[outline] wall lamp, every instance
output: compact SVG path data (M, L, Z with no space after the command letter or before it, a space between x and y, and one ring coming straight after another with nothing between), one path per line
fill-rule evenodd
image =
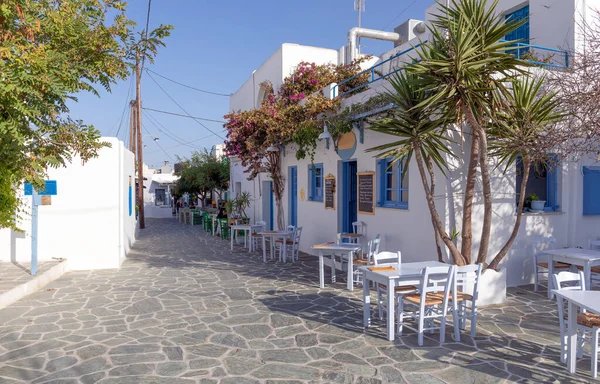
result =
M318 139L321 140L325 139L326 140L325 143L326 149L329 149L329 141L330 139L333 140L333 138L329 131L328 130L328 124L330 124L331 123L327 120L325 120L324 123L324 128L323 132L319 135Z

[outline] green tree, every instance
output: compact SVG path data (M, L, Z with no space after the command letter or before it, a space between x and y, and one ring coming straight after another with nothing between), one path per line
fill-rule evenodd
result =
M38 1L20 0L6 0L0 4L0 170L0 227L11 227L15 230L20 212L16 191L22 181L28 180L37 188L42 188L47 168L65 166L77 154L84 163L94 157L106 143L99 141L100 135L94 127L71 119L68 114L67 101L76 99L76 93L84 92L98 93L95 87L99 85L109 92L114 83L130 75L132 51L130 45L134 23L125 17L125 3L118 0L42 0ZM144 48L152 49L152 45Z
M205 149L203 152L194 152L190 158L184 161L185 167L180 173L180 178L177 183L175 192L179 195L187 193L197 196L201 196L204 200L211 191L215 191L222 200L222 193L229 188L229 161L226 159L219 159Z
M398 107L392 117L375 122L370 129L400 137L398 141L371 149L385 151L382 156L415 157L425 191L437 242L438 235L447 247L455 263L461 265L472 263L472 211L478 165L481 172L481 183L483 187L484 216L477 263L486 263L492 222L492 196L489 165L489 156L494 156L508 168L521 154L527 167L534 160L541 160L549 148L541 143L550 128L566 116L558 111L556 95L542 91L543 80L529 80L530 74L523 69L524 64L507 51L514 41L502 42L503 37L520 26L522 22L505 22L504 18L496 13L496 0L488 7L486 0L453 0L450 7L440 6L442 13L434 17L431 40L418 53L420 59L406 68L408 75L398 75L392 82L392 88L386 97ZM454 244L451 235L447 233L435 206L434 195L435 180L434 163L443 172L447 169L451 143L445 129L450 124L467 125L470 129L471 143L467 169L463 205L461 250ZM516 238L523 209L524 191L527 182L524 178L514 231L490 265L494 269L504 257Z

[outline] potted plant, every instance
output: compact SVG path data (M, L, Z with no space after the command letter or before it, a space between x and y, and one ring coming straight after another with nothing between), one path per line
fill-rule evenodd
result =
M534 193L532 193L528 195L527 199L530 203L531 210L533 211L537 211L539 212L544 210L545 205L546 201L544 200L539 200L538 196Z

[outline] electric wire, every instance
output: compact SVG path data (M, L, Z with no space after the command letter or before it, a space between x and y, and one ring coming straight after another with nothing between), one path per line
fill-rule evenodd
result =
M177 81L169 78L149 69L145 70L148 71L164 79L184 87L200 92L218 96L229 97L233 94L231 93L228 94L216 92L210 91L205 90L193 87Z
M203 127L208 131L214 135L224 140L226 139L219 134L218 134L196 119L188 112L172 97L170 95L154 78L151 74L150 72L147 72L149 76L152 80L170 100L174 102L183 112L191 118L197 123Z
M164 134L168 137L181 145L189 147L196 150L202 149L195 146L189 145L186 140L176 135L167 128L152 116L148 113L142 111L142 114L147 117L149 122L157 128L160 132ZM160 128L163 127L164 131Z
M212 134L211 134L204 137L190 141L187 142L187 144L189 144L203 140L207 139L213 136ZM170 150L173 149L186 145L184 142L183 144L179 144L172 147L166 148L166 150ZM155 152L151 152L149 153L153 153Z
M387 24L380 30L385 30L385 28L386 28L394 22L402 15L412 7L418 0L414 0L398 14Z
M151 8L151 0L149 0L148 3L147 16L146 21L145 34L145 38L147 41L148 33L149 23ZM145 60L145 55L143 55L142 58L142 62L141 66L140 77L143 72L144 68Z
M133 76L131 76L130 81L129 87L125 103L119 124L118 129L114 137L118 137L120 131L124 120L124 116L127 110L127 108L130 104L130 99L133 83ZM109 136L111 136L113 131L116 126L116 122L115 124L111 130Z
M170 156L158 142L158 140L153 140L154 142L162 151L174 164L175 162L175 161L172 156ZM142 124L142 127L147 133L148 134L154 137L156 137L150 133L146 127Z
M198 117L181 114L167 111L155 109L152 108L142 107L142 109L155 112L171 115L187 118L195 119L200 120L226 124L226 121L213 119Z

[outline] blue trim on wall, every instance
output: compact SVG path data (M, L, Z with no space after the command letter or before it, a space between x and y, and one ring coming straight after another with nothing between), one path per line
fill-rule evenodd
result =
M600 215L600 167L595 166L593 167L583 167L583 215Z
M290 166L289 169L289 217L289 224L292 225L297 226L297 170L297 166Z
M377 207L404 209L408 209L408 201L402 201L402 191L408 191L408 188L403 188L402 179L403 165L401 161L398 165L397 185L393 186L387 186L387 175L392 173L388 168L388 163L394 159L390 158L380 159L377 161L378 177L378 200ZM397 190L397 200L387 200L387 190Z
M271 180L270 185L270 226L269 230L273 230L274 228L274 196L273 187L273 183Z
M133 207L132 200L133 202L132 193L132 187L131 184L128 188L128 212L129 216L132 216L133 211Z
M324 177L323 166L323 162L318 164L308 164L308 175L309 193L308 200L312 201L323 202L323 181ZM317 183L317 179L319 179L320 183ZM319 175L317 175L318 171L320 171ZM319 186L316 185L319 184Z

